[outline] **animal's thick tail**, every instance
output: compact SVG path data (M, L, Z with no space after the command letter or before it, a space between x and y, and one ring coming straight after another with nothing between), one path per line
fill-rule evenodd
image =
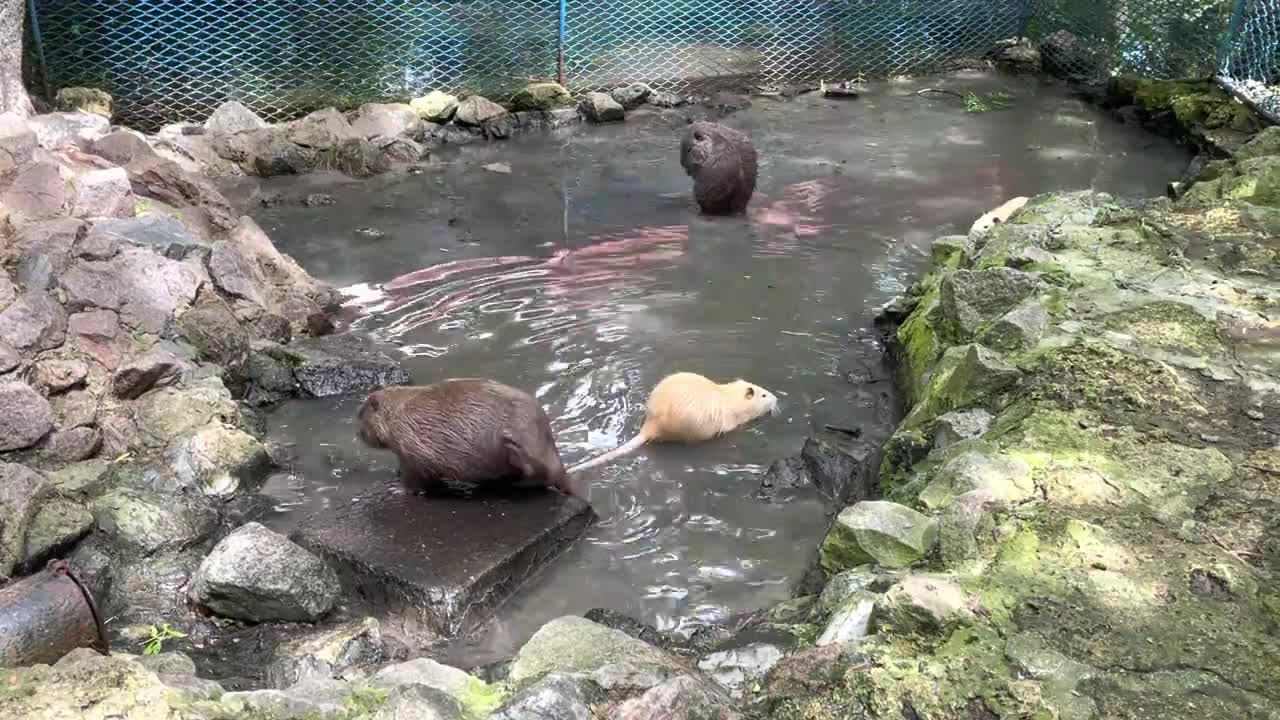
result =
M646 443L647 437L645 433L641 432L624 444L587 461L568 468L567 473L572 474L604 464L633 452Z

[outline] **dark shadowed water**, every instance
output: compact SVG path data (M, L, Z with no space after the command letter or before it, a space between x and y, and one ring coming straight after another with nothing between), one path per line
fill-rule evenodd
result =
M316 176L268 185L291 196L320 191L336 196L336 206L308 209L292 203L255 212L276 243L318 277L358 295L356 325L401 345L416 383L456 376L488 376L535 392L549 412L567 463L616 445L638 430L647 391L666 373L686 369L721 379L745 377L777 392L783 411L749 429L696 448L652 447L593 475L592 501L601 519L580 542L507 604L499 618L458 652L457 662L481 662L513 651L541 622L604 605L672 630L784 599L826 527L825 507L812 495L771 503L755 499L759 473L775 459L797 452L810 432L830 423L883 437L892 419L888 383L865 381L879 353L869 328L876 309L907 287L935 236L964 231L979 214L1013 196L1090 187L1124 195L1153 196L1188 163L1186 152L1140 131L1119 126L1060 90L1027 81L975 76L928 81L961 90L1003 90L1013 96L1009 109L969 114L954 96L915 93L925 82L878 85L856 101L762 99L725 122L751 132L761 156L760 182L748 218L708 220L694 215L676 153L683 121L675 115L635 115L623 126L588 128L439 154L425 174L356 181ZM327 504L342 502L391 477L393 458L358 447L352 436L358 399L292 403L273 416L272 435L299 447L294 476L276 478L266 489L279 503L270 524L283 531Z

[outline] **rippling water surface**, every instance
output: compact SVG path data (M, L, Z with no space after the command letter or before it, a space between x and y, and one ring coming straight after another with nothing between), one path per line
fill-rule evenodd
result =
M966 230L976 215L1014 195L1081 186L1148 197L1184 168L1187 155L1161 140L1112 124L1079 102L1031 82L973 78L947 81L957 88L1011 92L1014 105L1000 113L968 114L944 96L917 96L911 82L880 86L852 103L808 97L787 103L763 100L725 122L751 132L763 159L758 190L747 218L705 219L693 213L677 156L682 120L671 114L636 114L623 126L593 128L441 153L424 174L357 181L315 176L273 185L289 195L326 191L338 198L334 207L310 209L288 204L256 212L276 242L314 274L353 293L354 325L400 345L417 383L453 376L488 376L535 392L549 412L567 464L621 443L638 429L647 392L666 373L688 369L722 379L746 377L778 393L783 412L747 430L701 446L648 448L593 475L592 501L600 518L583 540L515 597L489 627L457 650L466 661L481 662L513 651L542 621L600 606L625 611L664 628L678 628L784 599L826 526L823 505L809 494L768 503L752 496L768 463L799 450L805 436L827 424L860 428L874 438L890 431L892 390L872 369L878 352L868 327L876 309L910 284L933 236ZM268 522L283 530L329 503L343 502L392 476L394 460L354 443L352 419L360 399L293 402L273 416L272 435L298 445L299 464L267 486L279 512ZM501 161L511 173L484 169Z

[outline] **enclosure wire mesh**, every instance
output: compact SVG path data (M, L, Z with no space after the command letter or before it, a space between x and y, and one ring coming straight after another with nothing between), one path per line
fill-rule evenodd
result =
M947 67L954 60L982 56L999 40L1025 33L1041 45L1043 68L1058 76L1092 81L1125 71L1160 78L1219 76L1263 108L1275 108L1279 27L1275 0L751 0L564 0L566 81L575 92L642 80L661 90L686 91L924 73ZM95 86L113 93L120 122L147 130L178 120L200 120L225 100L239 100L269 120L280 121L329 104L348 109L366 101L406 99L436 89L480 93L501 101L531 78L554 78L561 46L561 0L36 0L46 70L36 87Z
M1280 123L1280 5L1274 0L1246 0L1237 7L1228 41L1223 43L1217 78L1226 87L1250 102L1273 122Z

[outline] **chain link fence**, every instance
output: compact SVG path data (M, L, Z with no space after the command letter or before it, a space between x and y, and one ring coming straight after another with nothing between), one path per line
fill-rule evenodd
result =
M326 105L349 108L368 101L402 100L434 90L483 94L500 101L533 78L563 77L575 93L643 80L660 90L704 92L724 88L766 87L801 81L877 78L935 71L956 60L984 56L998 40L1025 35L1039 42L1046 71L1080 80L1096 80L1121 71L1156 77L1221 76L1265 109L1277 83L1277 0L745 0L41 0L35 0L35 23L43 56L31 58L37 87L95 86L113 93L120 121L146 130L177 120L199 120L225 100L240 100L269 120L284 120Z
M1221 45L1218 79L1228 89L1249 102L1260 112L1276 123L1280 123L1280 5L1274 0L1245 0L1237 5L1226 41Z

